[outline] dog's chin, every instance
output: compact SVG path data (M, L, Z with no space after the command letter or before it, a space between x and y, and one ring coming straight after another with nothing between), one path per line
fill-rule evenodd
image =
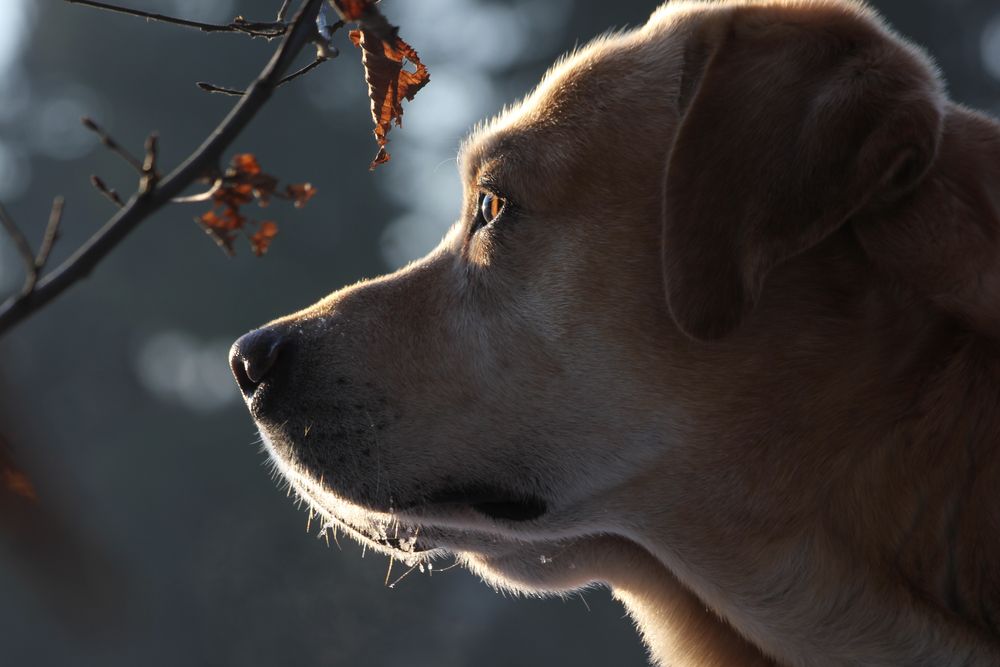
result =
M494 587L514 593L533 595L569 592L591 585L597 579L585 555L606 536L586 536L557 540L523 540L511 536L510 531L498 531L496 523L471 506L450 505L433 505L407 511L387 513L370 510L338 499L328 491L311 491L296 487L299 493L325 521L324 527L348 535L368 550L379 552L411 567L450 556Z
M300 468L278 454L266 434L262 433L265 446L277 470L320 519L320 529L349 536L369 550L384 554L402 563L412 565L450 556L493 586L515 593L561 593L590 585L596 579L584 556L605 536L587 535L541 539L538 528L547 518L549 507L544 498L514 493L500 486L478 483L452 486L412 503L387 508L375 507L344 498L326 483L323 476Z
M381 505L346 497L330 485L327 477L295 461L292 447L281 438L274 438L261 428L262 443L276 471L319 519L319 528L345 533L367 548L406 562L429 559L449 554L495 555L508 550L504 542L518 543L508 535L522 525L529 526L547 513L547 503L542 497L510 491L499 485L472 483L451 486L414 500Z
M288 479L294 490L324 522L322 527L343 532L367 548L409 563L449 555L474 555L478 557L493 558L509 553L520 542L497 531L497 521L514 524L522 518L537 513L537 504L533 502L524 503L474 500L461 501L449 494L449 502L427 503L382 511L347 501L329 489L291 474Z

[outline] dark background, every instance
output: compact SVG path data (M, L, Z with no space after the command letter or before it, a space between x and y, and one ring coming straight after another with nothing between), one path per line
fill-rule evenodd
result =
M0 663L15 665L554 665L643 665L644 652L623 611L602 589L549 601L510 599L492 592L459 568L429 576L413 573L392 589L384 585L387 561L342 538L342 552L305 532L306 517L269 478L254 430L229 375L225 351L241 332L310 303L334 288L399 266L431 249L458 212L457 146L471 125L527 92L556 55L612 27L640 25L657 4L651 0L383 0L383 8L431 69L432 82L407 109L404 129L392 132L392 163L372 175L366 168L374 150L358 53L339 35L342 57L283 89L233 147L256 154L266 170L288 181L312 181L320 193L304 211L276 203L265 214L281 222L281 232L267 257L256 260L243 244L236 259L226 259L191 220L204 206L170 206L141 227L86 281L0 341L0 428L35 481L43 503L60 517L35 528L49 532L58 557L50 562L26 551L15 531L0 532ZM276 45L239 36L209 35L47 0L1 0L0 5L0 199L37 243L54 193L69 199L58 260L85 239L112 213L110 204L88 187L88 175L95 172L123 192L131 192L134 176L80 127L78 117L90 114L137 153L148 130L160 130L163 167L172 168L215 126L234 101L198 91L195 80L242 87L258 72ZM995 112L1000 104L1000 9L995 0L884 0L876 3L901 33L928 47L944 71L955 99ZM236 16L271 19L280 0L133 0L133 7L222 23ZM6 293L21 283L20 265L8 238L0 238L0 287Z

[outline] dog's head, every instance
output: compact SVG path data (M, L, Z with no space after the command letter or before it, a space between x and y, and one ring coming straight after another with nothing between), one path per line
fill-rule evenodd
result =
M765 478L749 449L781 425L787 435L813 429L820 400L833 411L863 397L836 390L853 382L856 367L877 358L912 319L910 291L886 287L893 236L873 221L912 209L934 178L950 112L932 66L858 4L828 0L782 2L670 3L639 30L600 39L558 64L527 99L468 138L459 164L466 188L459 219L433 253L400 271L337 291L317 304L247 334L233 346L233 369L277 468L316 509L360 539L405 559L451 551L503 586L554 590L602 579L600 549L612 542L644 545L649 520L719 535L730 495ZM781 459L765 473L780 476ZM753 507L738 510L751 524Z

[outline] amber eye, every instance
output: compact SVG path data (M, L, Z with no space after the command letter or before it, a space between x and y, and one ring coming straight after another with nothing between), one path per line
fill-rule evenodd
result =
M506 203L505 200L490 193L483 193L480 208L480 213L484 224L489 224L498 218L503 211Z

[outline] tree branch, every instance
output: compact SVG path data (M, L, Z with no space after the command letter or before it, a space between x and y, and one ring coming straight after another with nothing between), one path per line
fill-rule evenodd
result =
M124 148L103 129L99 126L90 117L82 117L81 122L85 128L95 133L98 137L101 143L109 150L118 155L134 169L141 174L143 169L142 164L139 160Z
M287 83L306 74L328 60L328 58L322 57L318 57L314 61L280 80L276 87ZM206 82L197 82L196 85L202 90L211 93L215 93L233 96L242 96L246 94L246 91L222 87Z
M58 239L65 205L64 197L58 196L54 198L48 223L37 255L35 261L35 265L39 274L43 271L48 262L50 255L55 243Z
M270 97L300 51L316 37L315 21L323 0L303 0L303 4L293 19L278 48L268 64L224 120L201 145L179 166L162 180L155 179L155 141L147 142L146 159L143 164L143 186L116 215L59 267L36 283L32 291L9 299L0 306L0 335L44 306L84 277L135 228L197 180L217 170L223 153L252 120ZM81 4L100 5L89 0L67 0Z
M125 204L116 190L108 186L101 178L96 175L91 175L91 184L103 195L107 198L119 208L123 208Z
M207 82L200 81L195 83L201 90L209 93L240 97L244 95L245 91L237 89L223 87Z
M277 22L284 22L291 4L291 0L283 0L282 4L278 11L276 19Z
M168 16L120 6L94 0L65 0L66 2L147 19L179 26L196 29L208 33L217 33L222 32L247 34L253 37L262 37L268 39L283 36L288 30L290 24L284 23L284 14L279 12L279 19L274 22L248 22L239 17L229 24L211 24ZM287 13L288 0L283 6L284 13Z
M9 215L4 207L0 204L0 222L14 243L25 267L26 279L21 294L26 294L31 291L37 281L38 271L35 262L35 258L30 245L25 235Z
M22 288L20 299L29 294L34 290L39 278L47 263L53 247L58 238L64 207L64 198L56 197L53 202L48 223L37 256L33 255L30 245L26 237L4 208L0 204L0 222L14 242L25 267L25 282Z

